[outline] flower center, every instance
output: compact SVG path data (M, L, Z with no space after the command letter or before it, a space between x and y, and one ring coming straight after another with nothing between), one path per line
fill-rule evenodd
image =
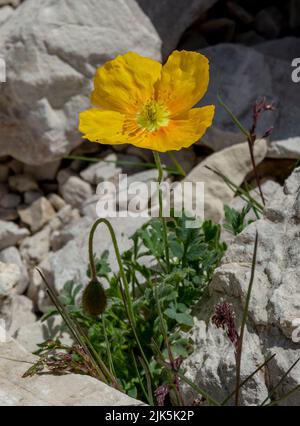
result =
M169 112L163 104L156 101L151 100L144 104L136 116L138 125L142 128L150 132L153 132L159 129L160 127L167 126L169 121Z

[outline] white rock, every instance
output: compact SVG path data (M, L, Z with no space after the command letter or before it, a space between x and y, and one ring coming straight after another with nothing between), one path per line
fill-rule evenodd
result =
M0 311L1 319L4 319L5 323L5 330L9 336L14 336L25 324L28 326L35 323L36 317L33 311L33 302L28 298L22 295L12 295L14 296L7 297L1 301Z
M18 328L18 330L14 337L15 337L17 342L25 349L31 353L35 352L38 348L37 345L47 340L59 338L62 343L66 345L70 346L74 343L70 336L67 332L61 332L61 326L63 321L60 316L56 316L48 319L42 322L41 320L33 322L24 322L22 326Z
M113 161L117 161L117 157L114 153L104 158L104 160L110 162L103 162L101 161L97 163L93 164L89 166L80 173L80 176L86 181L92 184L96 185L103 181L114 181L121 172L122 169L116 165Z
M17 284L16 290L17 289L17 294L23 294L27 288L29 281L29 279L27 269L22 260L18 249L17 248L12 246L5 249L0 252L0 261L4 263L9 263L18 265L18 266L20 270L20 278Z
M7 5L0 8L0 25L4 25L7 21L12 15L14 11L12 7L8 5Z
M212 219L218 223L224 216L224 204L229 204L233 199L235 194L228 186L221 177L206 168L206 166L220 172L233 182L235 185L240 186L243 182L248 174L252 169L252 165L248 146L247 142L227 148L208 157L194 168L186 177L184 181L193 183L204 182L204 213L206 219ZM258 140L255 145L255 157L257 166L265 157L267 152L267 145L265 140Z
M9 179L9 186L10 186L12 190L23 193L27 191L31 191L39 189L38 188L38 186L35 180L29 175L24 174L20 175L10 176Z
M289 138L276 140L276 141L269 145L268 156L268 157L273 158L280 158L295 159L299 158L300 154L300 147L299 149L300 140L299 136L295 136L297 137L291 137Z
M35 232L42 228L43 226L51 220L55 214L55 212L50 202L45 197L41 197L35 201L32 205L24 209L19 209L19 214L22 222L30 226L31 230Z
M38 165L61 158L81 142L77 129L79 112L90 106L90 95L93 76L97 67L119 54L134 51L145 56L160 58L161 41L149 19L134 0L86 0L83 7L82 2L42 0L27 0L17 9L7 23L0 30L0 50L5 58L7 66L7 82L3 87L3 99L10 99L2 108L3 113L2 122L6 124L1 132L0 143L0 153L14 156L26 164ZM14 105L17 121L11 118L11 105Z
M59 191L64 200L69 204L75 207L80 207L82 203L92 195L92 189L90 184L84 181L77 176L73 174L68 170L62 170L58 173Z
M21 228L15 224L1 220L0 221L0 250L1 250L10 246L16 245L18 242L24 238L29 235L29 231L25 228Z
M215 305L221 298L232 303L237 317L236 323L240 325L250 278L255 236L258 231L258 252L252 292L250 300L246 339L242 364L241 377L245 378L270 356L276 354L271 363L262 371L257 374L243 387L242 400L244 405L260 404L265 398L268 392L275 386L285 373L300 356L300 348L294 339L298 332L294 321L300 318L300 295L299 284L300 274L299 251L300 187L300 168L297 168L284 184L275 194L264 210L264 217L248 226L243 232L236 237L224 256L220 267L216 270L210 286L211 298L199 311L197 315L198 319L192 333L196 342L196 350L183 364L190 379L195 381L199 386L207 386L212 395L222 401L234 388L234 353L223 331L215 328L210 321ZM279 399L300 383L300 367L299 362L290 372L275 393L275 399ZM278 405L300 405L299 391L283 401ZM190 390L186 389L188 398L192 398ZM223 342L230 348L230 352L225 348ZM247 334L252 338L247 343Z
M70 206L70 205L66 205L60 209L57 214L57 218L61 221L62 227L71 223L74 222L78 221L80 219L80 215L78 209L75 209Z
M94 406L107 405L111 406L126 405L130 406L135 405L141 405L142 403L129 397L126 395L91 377L77 374L57 375L38 375L26 378L21 377L38 358L26 351L13 339L5 343L0 343L0 355L1 359L0 374L0 406L75 406L79 405L84 406Z
M40 306L43 306L43 312L47 312L51 306L50 302L46 294L45 287L44 283L39 273L36 268L29 270L30 277L30 281L28 289L26 293L29 298L33 301L40 312ZM52 274L51 267L49 259L50 255L49 255L37 266L43 273L47 281L52 283Z
M22 255L28 266L31 265L36 265L42 261L47 255L50 249L50 234L51 230L49 226L45 226L42 230L36 233L32 236L26 238L21 242L20 247L20 251Z
M58 211L64 207L66 206L66 202L58 195L54 193L52 193L47 196L47 197L50 202L55 210Z
M10 263L6 263L0 262L0 298L2 298L10 295L16 292L17 285L20 279L21 275L19 266L15 264Z
M265 180L261 182L261 189L266 203L270 203L274 195L281 187L281 185L275 181L270 179ZM241 212L244 207L246 207L247 203L245 200L238 196L237 195L229 205L230 208L233 208L239 212ZM234 239L234 235L228 231L223 228L222 236L222 240L229 246ZM259 203L262 204L261 197L258 188L254 188L250 193L251 197ZM252 208L245 217L245 223L256 220L257 218ZM223 219L223 224L227 222L224 217Z

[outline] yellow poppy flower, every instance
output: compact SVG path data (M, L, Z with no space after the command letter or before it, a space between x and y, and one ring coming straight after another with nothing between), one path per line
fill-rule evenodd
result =
M79 130L84 134L84 138L104 144L122 144L126 143L160 152L164 152L188 147L200 139L211 124L214 116L214 106L210 105L200 108L192 108L204 95L207 90L209 79L209 63L206 57L196 52L180 51L174 51L164 66L158 62L131 52L117 57L98 69L94 81L94 90L92 94L91 101L96 107L80 113Z

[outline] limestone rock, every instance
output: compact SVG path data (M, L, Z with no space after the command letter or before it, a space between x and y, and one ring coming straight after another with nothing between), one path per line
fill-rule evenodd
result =
M7 5L3 7L1 7L0 12L0 25L2 25L12 16L13 12L13 8L11 6Z
M240 186L243 182L247 175L252 169L252 167L248 145L247 143L243 143L225 149L210 156L198 165L183 179L187 182L204 182L204 213L206 219L211 219L217 222L223 218L224 212L224 204L228 204L234 199L234 192L228 186L221 177L218 176L210 170L207 169L207 166L221 173L231 180L235 185ZM267 145L265 140L256 141L255 148L255 153L256 163L258 164L265 158L267 151Z
M61 170L58 174L59 190L61 195L66 202L71 205L75 207L80 207L82 203L92 195L92 189L90 184L84 181L70 171L68 170Z
M50 202L44 197L40 197L30 206L24 209L19 209L19 214L22 222L30 226L31 230L35 232L42 228L43 226L51 220L55 214L55 212Z
M15 224L11 222L7 222L2 220L0 220L0 250L8 247L16 245L18 242L24 238L29 235L29 231L25 228L21 228Z
M234 358L232 347L223 331L214 327L210 320L216 303L223 299L232 303L237 317L237 323L240 323L250 278L255 235L257 231L259 241L253 289L250 301L246 338L241 377L245 378L271 355L276 354L271 363L245 385L242 394L242 401L244 405L260 404L268 393L300 356L300 349L298 340L300 316L300 293L299 289L300 269L299 257L300 189L300 168L297 168L287 180L283 188L279 189L265 208L263 218L251 224L240 234L236 237L224 256L220 267L216 270L210 287L211 299L207 304L198 310L197 321L192 333L196 342L196 350L184 363L188 377L202 387L207 386L212 395L222 401L234 388ZM284 380L274 395L275 401L300 384L300 367L299 362ZM299 392L284 400L279 405L300 405L300 396ZM186 393L192 399L189 388Z
M9 336L14 336L22 326L23 327L25 323L28 326L35 323L36 317L33 311L33 302L25 296L21 295L13 295L6 298L0 302L0 313L1 317L5 322L5 330Z
M32 236L26 238L21 242L20 247L20 251L24 260L26 261L27 265L36 265L42 261L47 255L50 249L50 234L51 230L49 226L45 226L43 229L36 233Z
M132 51L151 57L160 58L161 41L149 19L134 0L87 0L83 3L79 1L25 0L0 30L0 50L5 58L7 66L7 81L3 88L1 110L1 118L2 124L0 142L0 155L11 155L28 164L39 165L60 159L81 142L80 135L77 129L79 112L89 107L92 78L97 67L117 55ZM10 105L14 105L13 114Z
M37 360L35 356L30 354L21 347L15 340L10 340L5 343L0 343L0 354L1 358L0 377L0 406L8 406L75 406L79 405L83 406L116 405L141 405L142 403L129 397L105 384L91 377L87 376L71 374L63 375L39 375L26 378L21 378L31 364Z
M15 336L17 342L25 349L31 353L35 352L38 348L37 345L47 340L59 338L62 343L71 347L74 342L73 342L70 336L67 332L61 332L61 328L63 320L60 316L56 316L47 319L46 321L25 322L19 327Z
M2 298L10 295L14 293L21 276L20 269L16 264L0 262L0 298Z
M110 155L104 158L104 160L109 162L103 162L101 161L97 163L91 165L81 172L80 175L84 180L92 184L96 185L103 181L113 181L121 172L121 168L116 165L113 161L117 161L117 157L114 153Z
M55 210L58 211L64 207L66 206L66 204L64 200L58 195L54 193L52 193L47 196L47 197L50 202Z
M0 252L0 261L4 263L8 263L17 265L19 267L20 273L20 277L17 284L16 288L18 294L23 294L27 288L29 280L27 269L20 255L20 254L19 250L15 247L12 246L5 249Z

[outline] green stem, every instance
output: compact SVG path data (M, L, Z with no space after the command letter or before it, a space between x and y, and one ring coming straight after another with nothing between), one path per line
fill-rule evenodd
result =
M124 298L125 308L128 315L128 319L132 329L135 339L143 360L148 370L150 377L152 377L148 361L143 350L136 330L135 323L134 313L130 293L128 281L124 270L120 253L114 230L112 226L108 220L104 218L99 218L93 225L90 232L89 237L89 259L91 271L92 279L97 279L96 267L95 265L93 249L93 241L95 232L98 226L102 223L106 225L110 233L114 248L116 257L120 272L121 279L123 284L124 294Z
M179 174L183 176L186 176L186 172L185 171L176 158L176 157L172 151L168 152L168 154L175 166Z
M285 379L300 360L300 358L299 357L285 373L281 378L277 384L272 389L269 393L267 397L261 404L261 406L265 406L268 401L274 393L276 389L278 389L280 385L284 382ZM284 398L284 397L285 396L281 397ZM268 404L266 405L271 405L269 404Z
M167 232L167 228L165 219L163 216L163 203L162 196L161 183L163 179L163 170L162 165L160 159L159 153L153 150L153 154L156 165L158 172L158 182L159 204L159 216L161 220L163 229L163 237L165 253L167 267L167 271L170 272L169 247L168 244Z
M114 366L111 352L110 345L107 334L106 327L105 317L102 314L102 323L104 335L107 352L107 354L109 365L110 371L113 376L116 377L116 374Z
M242 388L253 376L270 362L275 356L275 354L274 354L271 356L252 373L245 379L240 383L240 388ZM235 395L236 391L235 389L233 392L231 392L221 404L222 406L224 405ZM266 401L268 399L267 397ZM262 403L261 405L263 405Z
M140 162L136 161L116 160L106 160L99 157L89 157L83 156L70 155L68 156L62 157L67 160L75 160L88 162L95 163L101 162L109 164L111 163L114 164L121 166L125 166L140 167L150 169L155 169L156 167L155 163ZM164 167L164 170L169 173L173 175L182 175L182 174L181 170L180 172L178 168L176 165L177 170L174 169L169 167ZM180 164L179 167L181 167Z
M255 176L256 183L258 187L263 204L264 205L265 205L265 201L264 196L262 191L259 177L255 160L254 152L254 148L255 138L251 133L252 132L247 131L241 123L221 98L219 94L218 93L217 98L221 106L225 109L232 119L233 121L238 127L245 136L246 136L249 148L250 155L254 174Z

